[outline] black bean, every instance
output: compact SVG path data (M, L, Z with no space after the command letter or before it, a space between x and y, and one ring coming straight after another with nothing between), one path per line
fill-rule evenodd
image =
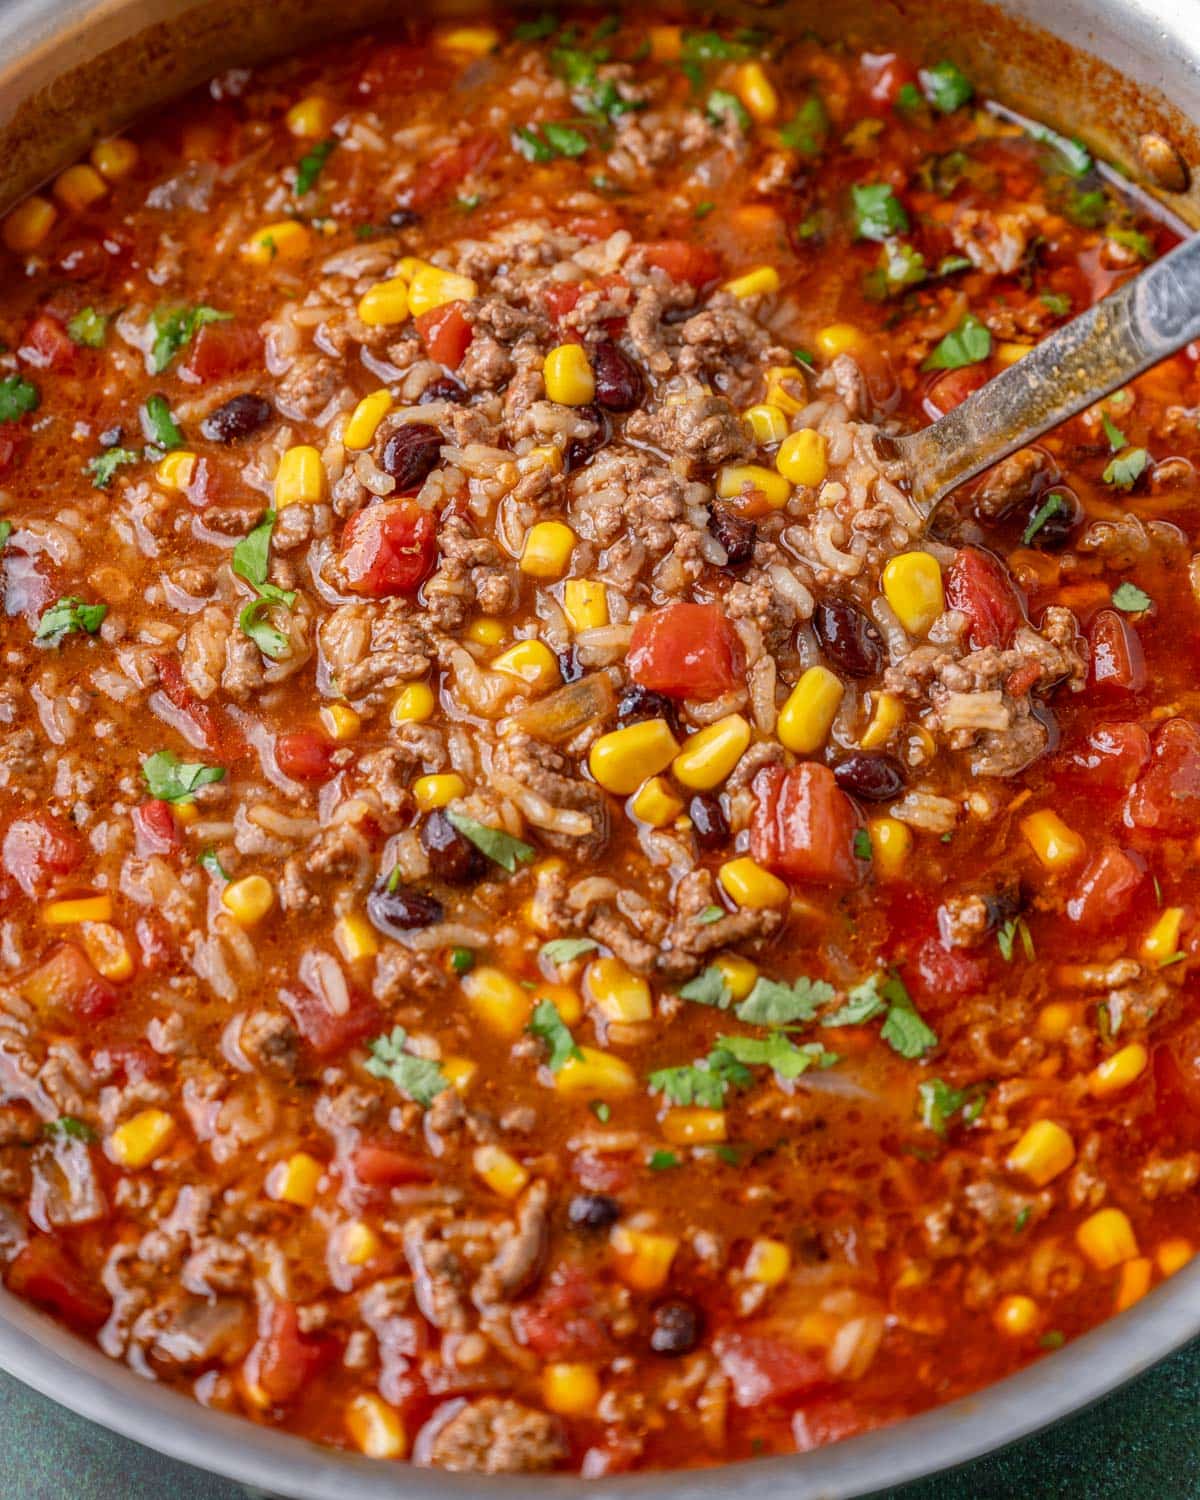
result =
M397 208L388 215L387 223L390 228L397 229L409 228L420 222L420 215L412 210L405 208Z
M823 650L832 663L847 675L858 678L871 676L880 670L884 661L884 646L878 630L866 614L856 605L845 599L834 599L818 604L813 619L815 631Z
M611 1196L596 1193L574 1195L569 1204L568 1215L571 1224L581 1229L602 1230L611 1227L620 1216L620 1206Z
M441 434L437 429L424 423L408 423L395 430L385 443L379 462L382 469L396 481L397 492L401 494L418 490L438 463L442 442Z
M591 361L595 379L595 399L599 405L612 411L623 412L631 411L640 404L644 393L644 382L640 369L615 345L607 340L595 345Z
M266 399L255 393L243 393L232 398L212 411L201 423L201 433L208 440L225 444L240 440L251 435L265 425L272 415L272 407Z
M460 403L467 399L466 389L456 380L449 376L441 376L436 379L423 391L418 399L418 404L427 404L437 401Z
M653 1313L653 1327L650 1338L650 1348L657 1354L675 1356L687 1354L695 1348L701 1335L701 1319L698 1311L691 1303L681 1299L673 1299L658 1306Z
M906 785L905 772L899 761L883 752L860 751L851 755L834 768L836 784L845 792L866 801L885 801L899 795Z
M676 704L664 695L649 690L632 683L625 689L618 703L617 714L619 722L623 725L659 718L665 719L673 731L677 731Z
M729 840L730 830L719 798L710 794L698 794L690 800L688 811L696 841L700 849L707 852L725 847Z
M730 566L738 566L749 562L753 555L757 537L757 529L754 522L737 516L727 508L717 505L711 505L707 522L709 532L724 549Z
M367 915L376 928L389 936L429 926L441 921L443 916L443 906L436 898L401 885L389 890L389 881L381 881L370 892L367 899Z
M1042 551L1057 552L1066 547L1083 516L1082 508L1076 495L1065 486L1057 485L1030 500L1022 518L1022 541L1027 535L1029 539L1025 544Z
M431 873L435 879L458 885L478 880L484 872L484 858L478 849L456 829L442 809L435 809L426 816L420 827L420 841L429 858Z
M595 403L573 408L573 415L593 424L593 432L587 437L574 439L568 444L564 457L565 468L569 473L581 467L609 440L611 429L607 416Z

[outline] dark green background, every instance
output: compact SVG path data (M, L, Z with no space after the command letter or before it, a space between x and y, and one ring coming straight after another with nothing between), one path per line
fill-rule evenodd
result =
M1057 1500L1200 1500L1200 1342L1084 1414L997 1457L978 1462L954 1475L893 1492L898 1500L1026 1500L1050 1496ZM0 1500L245 1500L240 1488L153 1454L67 1413L9 1378L0 1375Z

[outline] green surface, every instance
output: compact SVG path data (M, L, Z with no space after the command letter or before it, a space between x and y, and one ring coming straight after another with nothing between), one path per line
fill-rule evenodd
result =
M1056 1500L1200 1500L1200 1343L1083 1415L994 1458L983 1460L950 1476L893 1491L896 1500L1010 1500L1052 1496ZM67 1412L6 1377L0 1375L0 1500L243 1500L244 1491L119 1438Z

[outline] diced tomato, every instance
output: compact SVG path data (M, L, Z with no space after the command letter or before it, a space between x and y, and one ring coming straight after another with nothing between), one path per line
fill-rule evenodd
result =
M469 175L483 168L499 149L499 139L491 133L482 133L459 145L439 153L423 164L411 185L400 196L400 206L419 211L426 208L445 196Z
M1138 633L1116 610L1105 609L1098 612L1090 624L1088 631L1090 650L1088 681L1089 694L1095 701L1112 702L1142 690L1146 681L1145 660Z
M546 1281L543 1289L534 1300L519 1307L513 1317L517 1338L544 1360L598 1360L604 1358L609 1350L610 1339L597 1306L593 1284L582 1267L563 1262Z
M392 1147L375 1144L362 1144L354 1151L350 1159L351 1170L358 1183L366 1187L391 1187L414 1182L431 1180L431 1173L427 1163L410 1152Z
M808 1452L887 1425L893 1419L877 1412L864 1409L847 1400L833 1397L807 1402L795 1412L792 1421L793 1439L797 1453Z
M680 240L665 240L646 244L641 247L644 260L648 265L663 270L672 280L687 282L699 289L720 277L722 269L720 259L713 250L690 241Z
M97 976L85 954L75 943L63 942L54 946L47 955L20 983L21 995L42 1014L61 1014L69 1010L86 988Z
M1133 786L1126 801L1125 822L1132 827L1170 835L1190 835L1200 830L1200 728L1187 719L1172 718L1160 727L1153 739L1151 764Z
M576 306L583 289L581 282L552 282L542 290L542 300L551 319L557 323Z
M1004 566L991 554L979 548L968 546L960 549L948 571L946 579L946 600L948 607L964 613L970 621L969 641L974 650L992 646L1006 648L1023 619L1023 610L1015 585Z
M281 998L291 1011L301 1035L320 1058L341 1053L357 1042L381 1029L382 1016L372 1000L352 996L350 1007L345 1014L335 1014L321 998L307 990L296 992L281 991Z
M178 368L179 375L186 381L205 384L218 382L228 376L261 365L264 353L263 341L256 329L233 321L222 321L203 325L193 340Z
M354 593L375 598L414 594L433 569L436 559L436 521L431 513L410 500L380 502L357 512L345 526L341 544L341 562L348 586Z
M1146 730L1136 723L1116 722L1094 726L1082 750L1076 752L1066 761L1070 771L1081 773L1087 791L1124 792L1133 784L1150 760L1150 741Z
M589 241L606 239L623 228L625 224L617 209L609 207L586 215L575 215L568 219L565 226L567 232Z
M588 1191L610 1193L619 1192L630 1187L636 1175L635 1164L630 1156L614 1152L583 1152L576 1155L573 1160L574 1173L581 1186Z
M925 413L931 420L936 420L955 408L986 383L988 377L986 365L976 364L941 373L930 382L922 398L922 406Z
M119 997L117 989L105 979L97 977L90 980L71 1002L71 1009L78 1020L89 1025L101 1022L111 1016L117 1008Z
M1096 851L1080 874L1073 895L1068 899L1066 910L1070 920L1087 929L1097 930L1125 916L1145 878L1144 862L1112 844L1108 844Z
M988 981L988 963L983 956L957 948L947 948L936 935L928 938L916 950L911 964L905 971L912 993L918 998L932 1002L982 993Z
M164 1059L144 1042L129 1042L107 1046L96 1050L92 1055L92 1068L97 1075L106 1078L113 1074L128 1084L140 1083L159 1076L164 1069Z
M447 78L449 68L430 47L397 42L391 44L373 45L367 62L360 73L358 85L359 92L366 94L384 93L402 95L424 87L434 86Z
M77 351L61 321L43 312L35 318L26 330L18 352L19 358L35 368L61 373L70 370L75 362Z
M294 1399L309 1381L339 1358L340 1347L336 1339L327 1335L305 1335L300 1332L297 1311L293 1303L281 1300L265 1302L260 1310L257 1340L245 1360L246 1383L264 1393L271 1405L285 1405Z
M318 731L298 730L277 735L275 742L275 760L282 774L298 781L322 781L328 778L332 769L333 746Z
M239 730L219 715L216 709L198 699L184 680L179 658L171 653L160 653L153 658L158 670L161 690L175 707L187 715L203 739L207 750L216 757L233 758L245 752L245 741Z
M57 879L75 872L84 859L85 849L81 840L63 820L48 812L39 812L13 821L6 832L0 852L5 872L14 879L27 896L44 895Z
M171 853L179 847L181 842L179 828L170 804L159 799L148 799L133 809L132 818L136 841L136 852L140 858Z
M638 685L673 698L709 701L735 689L744 673L744 654L739 636L719 605L712 604L676 603L644 614L634 625L627 661L629 673Z
M465 304L456 300L422 314L413 321L431 359L450 369L457 369L473 338L473 330L465 315Z
M93 1285L60 1243L50 1236L35 1235L17 1254L9 1265L6 1281L9 1290L52 1311L76 1331L92 1333L109 1317L112 1301L101 1289Z
M889 53L865 53L858 59L866 101L876 114L885 114L894 107L901 90L907 85L917 86L917 74L911 64L897 54Z
M832 771L824 765L808 762L786 770L780 765L765 767L754 777L753 788L757 801L751 827L751 852L755 860L774 873L792 881L848 885L856 884L861 874L852 847L858 822L852 802L837 785Z
M719 1334L714 1342L714 1348L725 1374L731 1383L733 1398L738 1407L746 1408L798 1399L828 1387L830 1383L823 1353L801 1347L779 1334L735 1330Z

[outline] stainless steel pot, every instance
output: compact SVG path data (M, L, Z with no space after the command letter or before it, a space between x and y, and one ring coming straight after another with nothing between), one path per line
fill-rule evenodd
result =
M987 93L1088 142L1124 167L1192 225L1200 225L1200 181L1147 179L1146 133L1166 138L1186 165L1200 160L1200 2L1193 0L1011 0L996 8L982 0L956 0L942 8L915 0L843 0L835 22L818 0L720 0L706 11L793 31L805 29L957 60ZM387 15L386 0L289 0L0 0L0 209L86 149L96 137L228 65L263 58ZM635 1476L587 1483L567 1477L492 1479L488 1494L548 1500L669 1497L674 1500L715 1500L735 1489L747 1500L847 1500L964 1463L1087 1406L1200 1334L1200 1260L1128 1311L1060 1352L979 1393L906 1422L805 1456L696 1472ZM116 1365L29 1307L0 1292L0 1367L92 1420L174 1457L290 1500L443 1500L480 1493L480 1479L378 1463L323 1448L205 1409ZM472 0L425 0L442 15L480 9Z

